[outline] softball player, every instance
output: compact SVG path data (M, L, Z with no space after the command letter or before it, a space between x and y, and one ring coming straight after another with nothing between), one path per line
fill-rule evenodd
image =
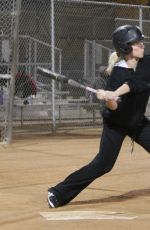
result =
M106 91L102 90L97 90L97 98L106 100L106 105L103 112L103 129L99 151L93 160L88 164L71 174L63 181L55 186L48 189L48 201L49 207L54 208L64 205L71 201L74 198L84 189L97 178L111 171L115 163L124 140L127 135L133 140L140 145L150 154L150 122L144 115L148 101L150 92L149 84L150 82L150 56L144 54L144 46L143 41L144 37L141 31L137 26L125 25L116 29L113 34L113 44L118 57L114 64L111 67L111 72L109 67L110 76L109 78ZM121 94L121 102L117 102L112 99L114 95L119 97Z

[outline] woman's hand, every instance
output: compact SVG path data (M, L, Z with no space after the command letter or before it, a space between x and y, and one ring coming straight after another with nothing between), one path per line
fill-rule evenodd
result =
M104 100L106 101L106 105L109 109L114 110L116 110L118 107L118 102L117 104L118 96L117 98L115 92L111 91L107 91L99 89L99 91L98 89L96 95L99 100Z
M107 101L106 102L106 107L110 109L111 110L116 110L118 107L118 103L114 100L109 100Z
M106 91L101 89L98 89L96 93L97 99L101 100L105 100Z
M104 101L112 100L117 101L118 100L118 96L117 98L115 91L107 91L100 89L98 89L96 95L99 100L106 100Z

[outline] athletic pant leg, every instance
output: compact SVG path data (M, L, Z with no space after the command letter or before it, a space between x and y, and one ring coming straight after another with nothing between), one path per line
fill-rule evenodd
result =
M138 134L137 139L136 137L135 142L142 146L145 150L147 150L148 153L150 153L150 121L148 121L147 124L143 125L143 127Z
M51 188L52 191L54 191L58 199L60 204L63 205L67 203L73 199L75 197L85 188L92 182L97 178L108 172L112 169L117 158L124 139L126 135L122 130L112 129L110 128L106 125L104 125L100 146L99 152L93 160L87 165L83 167L71 174L62 182Z

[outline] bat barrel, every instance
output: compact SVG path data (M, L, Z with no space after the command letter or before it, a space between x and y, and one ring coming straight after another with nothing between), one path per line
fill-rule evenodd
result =
M61 74L53 72L53 71L40 67L37 67L37 73L38 73L44 76L51 78L51 79L65 83L69 82L68 81L68 78L65 76Z

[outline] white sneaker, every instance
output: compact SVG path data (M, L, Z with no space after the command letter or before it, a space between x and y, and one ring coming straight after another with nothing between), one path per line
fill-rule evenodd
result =
M59 203L56 197L53 192L48 191L48 204L50 208L55 208L59 206Z

